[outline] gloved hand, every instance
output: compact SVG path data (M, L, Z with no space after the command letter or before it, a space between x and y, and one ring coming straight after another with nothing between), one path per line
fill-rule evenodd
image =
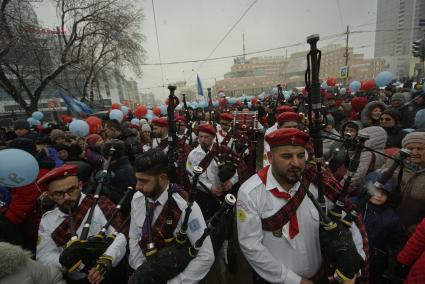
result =
M103 277L105 277L109 274L112 269L112 262L113 258L110 256L106 255L101 255L96 263L95 268Z

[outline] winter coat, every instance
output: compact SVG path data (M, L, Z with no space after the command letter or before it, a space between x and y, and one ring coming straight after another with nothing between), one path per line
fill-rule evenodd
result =
M323 155L328 156L331 149L331 147L334 143L335 141L331 139L327 138L323 139ZM340 134L338 132L334 127L331 131L331 133L323 133L324 136L328 136L334 138L339 139Z
M137 136L137 132L135 129L131 128L126 128L122 131L122 135L121 140L123 140L125 145L125 152L130 162L133 164L135 160L136 155L140 153L141 145L140 139Z
M382 112L383 111L386 109L386 105L382 102L378 101L371 101L373 102L369 102L364 108L361 113L361 121L364 127L375 126L379 126L379 120L377 121L372 121L371 117L371 113L374 108L379 107L380 107Z
M394 126L396 127L386 128L385 129L386 131L388 136L386 146L385 148L401 148L401 142L406 135L407 133L399 126Z
M403 224L408 230L409 232L413 233L415 227L425 216L425 167L415 169L413 164L405 160L405 165L401 182L401 199L397 211ZM394 177L398 177L398 171L395 171Z
M407 239L407 234L401 223L400 219L395 210L389 203L390 197L386 204L381 205L377 205L367 202L365 208L360 208L362 214L368 237L369 245L370 265L371 279L380 279L382 275L385 271L388 265L388 258L390 250L396 253L402 249ZM365 186L368 182L375 183L380 177L382 173L376 172L372 172L363 179L358 189L358 197L353 198L353 203L358 206L366 190ZM395 191L397 184L395 179L391 179L384 185L384 189L389 196Z
M62 278L62 273L57 269L53 267L47 267L32 259L30 253L18 247L5 242L0 242L0 284L67 284Z
M425 223L425 219L424 218L420 224L417 227L415 232L410 238L401 252L398 254L397 259L401 264L407 265L411 267L410 271L404 283L407 284L425 283Z
M95 145L93 146L87 146L85 154L86 161L91 165L94 171L94 173L96 173L101 170L102 170L103 159L103 155L102 157L100 147L99 145Z
M360 157L360 162L357 170L352 179L351 185L353 188L359 185L362 180L369 172L379 168L383 165L385 161L383 156L372 152L371 151L363 150ZM364 134L370 137L365 143L365 146L371 148L380 152L384 152L385 144L386 146L387 135L385 131L382 127L376 126L372 126L370 127L364 128L359 131L359 134ZM354 151L350 151L350 157L354 156Z

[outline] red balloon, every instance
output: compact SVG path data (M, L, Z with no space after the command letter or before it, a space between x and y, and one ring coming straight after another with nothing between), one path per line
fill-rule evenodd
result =
M101 119L95 116L91 116L87 118L86 121L89 126L89 133L92 134L99 133L97 132L101 129L102 123Z
M336 84L336 78L329 78L326 80L326 84L329 86L334 87Z
M161 108L157 106L156 106L152 109L153 113L157 116L160 116L161 112Z
M258 101L257 97L253 97L255 98L252 98L251 102L254 104L258 102Z
M120 109L121 107L122 106L118 103L113 103L111 107L111 109Z
M60 119L65 123L71 123L72 121L72 117L68 115L64 115L66 114L62 115L61 114Z
M361 89L367 91L374 89L376 85L375 82L375 80L368 80L366 81L362 81L361 84Z
M147 113L148 110L147 109L144 105L139 105L141 106L138 106L134 112L134 114L137 118L141 119L140 118L144 117Z

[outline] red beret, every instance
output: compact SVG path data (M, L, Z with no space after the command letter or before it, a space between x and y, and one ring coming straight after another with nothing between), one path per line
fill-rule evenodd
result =
M156 118L152 119L152 124L160 127L168 127L168 122L166 117L159 117L161 118Z
M216 135L216 129L210 124L201 124L203 125L199 125L197 129L199 131L197 132L202 132L210 134L214 136Z
M40 178L37 182L38 185L42 191L47 191L47 187L49 183L57 179L62 177L73 176L77 176L78 165L70 165L66 164L59 167L53 169Z
M186 117L180 115L176 117L175 120L176 122L180 121L186 123L187 123Z
M310 136L306 133L298 129L294 128L281 128L276 130L265 136L265 139L270 146L270 148L278 147L279 146L290 145L305 146L309 140Z
M283 106L278 106L276 109L276 113L281 114L279 113L288 112L294 112L294 109L292 107L285 105L281 105Z
M301 120L300 115L298 113L292 112L286 112L279 114L277 118L277 122L280 124L284 122L291 121L300 122Z
M220 116L220 120L223 120L232 121L234 117L233 116L232 114L228 113L221 113Z

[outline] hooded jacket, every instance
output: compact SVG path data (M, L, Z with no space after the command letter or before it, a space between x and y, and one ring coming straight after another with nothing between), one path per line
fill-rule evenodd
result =
M361 113L361 121L364 127L374 126L378 126L379 124L379 120L377 121L373 121L371 117L372 110L377 107L380 107L382 112L383 111L386 109L386 105L382 102L378 101L371 101L373 102L369 102L364 108Z
M368 171L373 171L379 168L383 165L385 161L384 156L371 152L372 151L363 150L360 157L360 161L359 166L357 170L352 179L351 187L355 187L358 186L362 180L368 173ZM365 146L371 148L375 150L383 153L386 145L387 138L387 134L385 130L381 127L377 126L373 126L367 127L359 131L359 134L363 134L368 136L370 138L365 142ZM350 157L354 154L351 150Z
M57 269L53 267L47 267L38 262L31 259L31 254L17 246L4 242L0 242L0 284L13 284L17 283L22 284L67 284L62 278L62 273Z

